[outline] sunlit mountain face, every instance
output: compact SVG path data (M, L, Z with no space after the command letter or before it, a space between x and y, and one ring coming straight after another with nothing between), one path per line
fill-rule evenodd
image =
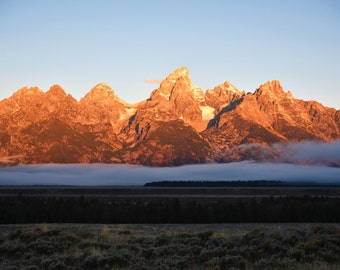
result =
M0 102L0 165L55 163L94 163L131 164L153 166L174 166L188 164L198 164L214 162L225 163L248 160L252 161L300 164L307 165L324 165L334 167L340 167L340 143L340 110L326 107L315 101L306 101L295 99L290 91L285 91L277 80L265 83L251 93L240 91L228 81L204 92L201 88L192 84L187 68L183 67L176 70L160 82L160 86L151 93L149 98L136 104L129 104L119 98L111 87L103 83L97 84L79 102L59 86L54 84L46 93L36 87L32 88L25 87Z

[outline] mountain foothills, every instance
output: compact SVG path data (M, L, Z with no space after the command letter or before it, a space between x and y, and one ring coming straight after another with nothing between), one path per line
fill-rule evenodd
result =
M273 81L263 84L253 93L242 92L227 81L204 93L202 89L192 84L187 68L183 67L172 72L151 94L150 98L136 104L129 104L119 98L108 85L101 83L97 85L79 101L68 94L58 85L54 85L45 93L37 87L20 89L10 97L0 102L0 161L2 165L21 163L29 164L44 163L113 163L138 164L152 166L169 166L207 162L211 161L224 162L247 160L275 160L280 152L280 148L264 155L259 149L277 143L295 142L307 140L324 141L332 141L340 138L340 111L326 107L315 101L306 101L295 99L289 91L285 92L278 81Z

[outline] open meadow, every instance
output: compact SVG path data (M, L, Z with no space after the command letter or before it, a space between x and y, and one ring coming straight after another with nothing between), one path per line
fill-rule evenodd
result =
M75 269L247 269L340 269L340 224L236 224L182 225L152 225L148 224L142 225L66 224L28 224L24 225L0 225L0 270L14 270L18 269L33 270L44 269L48 270Z

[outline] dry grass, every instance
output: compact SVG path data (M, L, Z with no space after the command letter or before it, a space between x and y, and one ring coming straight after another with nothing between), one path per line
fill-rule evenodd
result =
M42 223L40 226L40 231L43 233L47 233L49 230L48 224L46 223Z
M110 235L110 231L107 225L105 225L102 227L101 234L101 239L107 241L109 239Z
M0 270L14 270L23 269L27 270L98 269L192 269L198 270L207 269L340 269L340 225L286 224L244 224L212 225L86 225L64 224L42 224L38 225L6 225L0 226Z

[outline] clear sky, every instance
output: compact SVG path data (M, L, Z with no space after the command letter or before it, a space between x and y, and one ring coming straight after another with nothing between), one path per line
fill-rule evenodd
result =
M144 80L159 80L164 78L176 68L186 66L189 70L193 83L205 90L228 80L241 90L253 92L257 87L266 81L276 79L280 80L285 90L291 90L295 97L307 100L317 100L327 106L340 108L340 0L241 0L237 1L195 0L118 0L114 1L102 0L40 0L0 0L0 100L10 96L22 86L38 86L46 92L52 84L60 84L66 91L79 100L98 82L104 82L110 85L121 98L128 102L133 103L148 98L151 90L156 89L157 85L146 84Z

